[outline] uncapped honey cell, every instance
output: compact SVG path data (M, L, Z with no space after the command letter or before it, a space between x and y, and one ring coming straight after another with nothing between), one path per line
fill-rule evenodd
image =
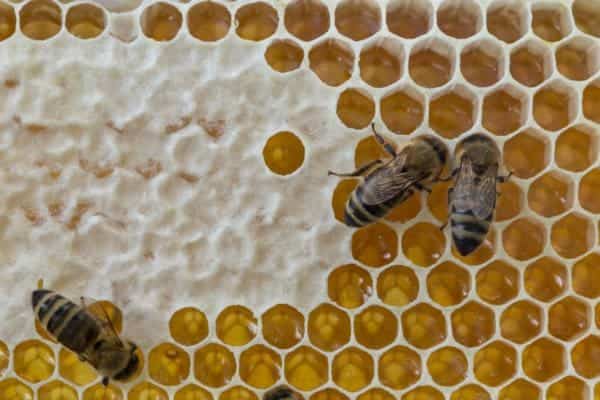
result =
M329 29L330 21L329 10L320 0L295 0L286 5L285 12L284 23L286 28L291 34L300 39L306 41L310 41L324 34Z
M46 40L56 35L61 30L62 22L62 15L61 10L56 3L50 0L33 0L24 4L19 13L19 18L20 28L24 35L33 40Z
M183 345L193 345L199 343L207 337L209 332L208 320L203 312L193 307L185 307L175 312L171 317L169 323L169 330L174 340Z
M466 377L468 367L468 363L466 358L462 351L453 347L444 347L432 352L427 361L427 366L429 373L432 378L438 385L447 386L453 386L463 381Z
M489 86L499 81L502 77L503 71L502 49L495 41L487 40L482 40L464 48L460 57L460 67L462 74L466 80L474 85L481 87Z
M102 34L106 26L106 17L104 11L100 8L91 4L78 4L68 9L66 16L66 29L75 36L82 39L92 39Z
M358 343L369 349L379 349L387 346L393 342L398 334L398 322L397 318L391 311L379 306L370 306L354 317L354 334Z
M404 232L402 239L402 249L404 254L410 261L419 266L423 267L427 267L433 264L440 258L444 251L445 247L445 237L437 226L427 223L417 223Z
M574 21L578 29L593 36L600 37L600 8L594 0L575 0L572 5L572 10Z
M551 335L559 339L566 341L576 338L589 328L590 324L588 316L589 311L587 305L580 300L572 296L569 296L559 301L551 306L548 312L548 329Z
M382 384L394 390L401 390L413 385L420 379L422 369L420 356L413 350L407 347L401 346L397 346L388 350L380 356L378 363L378 369L379 379Z
M402 266L392 266L383 271L378 277L377 286L377 292L378 296L385 304L393 306L403 306L415 300L419 290L419 284L418 279L414 271L410 267Z
M385 152L385 151L381 145L379 145L375 139L374 135L370 134L370 135L360 140L356 146L354 159L356 168L359 168L376 159L384 160L389 158L389 154ZM391 144L395 146L395 142Z
M87 388L83 393L82 400L124 400L125 398L121 389L115 385L111 384L109 386L105 386L99 383Z
M470 275L468 271L449 261L447 261L438 265L431 271L427 277L427 287L430 298L441 306L446 307L458 304L465 298L470 290Z
M521 300L512 304L503 311L500 320L500 329L502 336L506 339L518 344L524 343L530 340L540 334L542 327L542 310L534 303L525 300Z
M23 383L17 379L13 378L9 378L4 380L0 381L0 396L9 400L33 400L34 396L32 389L31 389Z
M543 43L537 40L530 40L513 49L510 55L510 71L513 78L520 83L526 86L531 87L537 86L549 78L552 72L552 57L551 50Z
M190 360L187 352L183 349L171 343L162 343L151 350L148 356L148 371L151 378L160 384L168 386L181 384L186 379L190 371Z
M53 374L55 367L55 357L51 348L42 342L35 340L30 340L19 343L13 351L13 370L17 375L28 382L35 383L46 380Z
M563 213L572 207L574 198L574 185L568 177L555 171L552 171L537 178L531 185L528 192L528 205L533 211L544 217L552 217Z
M350 340L351 330L351 324L348 315L342 310L330 304L325 303L319 306L310 312L308 319L308 335L312 344L325 351L334 351L346 344Z
M598 53L600 50L596 41L580 36L576 36L558 48L555 53L557 69L564 77L573 80L585 80L589 78L598 71L600 61Z
M219 339L228 345L235 346L241 346L246 344L256 337L257 329L257 320L252 311L245 307L237 305L235 306L230 306L221 311L216 320L216 332Z
M450 397L450 400L491 400L489 393L485 389L478 385L474 384L467 384L453 391Z
M334 357L332 364L332 379L338 386L348 391L356 392L366 387L372 381L374 374L374 363L372 357L367 353L355 347L350 347L343 350Z
M585 209L595 214L600 214L600 203L598 200L600 193L600 168L594 168L584 175L579 183L579 189L578 196L581 206Z
M581 379L571 376L567 376L549 386L547 390L547 399L556 400L586 400L588 397L588 389L586 384Z
M259 400L258 396L252 391L251 391L245 387L237 385L239 386L234 386L222 392L219 397L219 400Z
M188 11L187 18L188 29L191 35L198 40L210 42L218 41L226 36L231 26L231 16L226 7L216 2L207 1L194 4Z
M544 226L537 221L530 219L522 218L512 222L503 232L503 246L506 252L512 257L520 261L528 260L540 254L544 247L546 239L546 234Z
M357 41L365 39L376 33L381 28L381 11L378 3L374 0L343 0L335 7L335 25L338 31L343 35Z
M371 45L366 47L360 52L359 65L361 79L370 86L378 88L388 86L397 81L400 77L402 73L402 66L403 50L401 45L398 41L387 38L378 41Z
M423 122L424 113L423 100L415 89L407 87L405 89L393 92L383 97L380 103L380 109L381 117L386 127L394 133L408 135L417 129Z
M194 369L195 377L203 384L210 387L223 387L232 380L237 368L235 359L233 355L228 349L221 345L217 344L209 344L202 347L195 352L194 359Z
M262 323L262 334L264 339L272 345L278 348L287 349L297 344L304 337L304 316L297 310L289 305L279 304L267 310L261 317Z
M474 123L474 102L470 93L464 92L455 90L446 93L434 99L430 102L429 117L429 125L433 130L444 138L451 139L456 137L470 129Z
M404 394L401 398L401 400L444 400L444 395L437 389L431 386L420 386Z
M338 86L345 82L351 77L354 64L354 55L350 46L346 43L336 39L328 38L315 45L309 52L308 56L310 68L324 84L331 86Z
M571 121L575 113L574 107L575 95L569 87L561 81L555 81L537 91L533 98L533 116L535 120L542 128L552 131L556 131L565 128Z
M16 27L16 16L14 8L10 5L4 3L0 3L0 41L4 40L12 36L15 31Z
M345 216L345 210L347 202L351 194L359 183L359 179L341 179L338 183L333 193L332 198L331 204L333 212L335 219L344 224Z
M455 340L465 346L470 347L478 346L488 341L493 335L495 331L495 319L494 312L490 309L475 301L470 301L452 313L451 318L452 332Z
M535 384L525 379L519 378L504 387L500 390L498 400L541 400L541 391L539 387Z
M403 38L413 39L426 33L431 29L432 24L432 20L431 16L433 12L433 7L429 0L415 1L393 0L388 3L386 13L386 20L388 28L391 32Z
M600 354L600 338L595 335L589 335L574 346L571 352L571 357L573 365L578 375L589 379L596 378L600 373L600 365L598 362L598 354Z
M441 223L445 223L448 219L448 193L449 189L453 186L453 182L449 181L440 181L433 184L431 192L427 197L427 205L432 215Z
M328 279L328 294L330 299L343 308L355 308L360 306L372 295L373 289L373 282L371 277L367 271L353 264L348 264L337 268L330 273Z
M488 31L497 38L507 43L513 43L523 36L527 30L524 23L526 19L525 14L526 12L525 5L519 2L505 2L501 0L497 0L488 5L486 22Z
M263 345L256 345L242 352L240 359L240 378L249 385L255 388L264 389L273 385L279 380L282 363L281 356L271 349Z
M97 379L97 373L89 364L80 360L78 355L64 348L62 348L59 353L59 372L61 376L76 385L84 386Z
M497 135L506 135L516 131L522 126L526 118L522 101L526 96L512 87L508 87L505 89L498 90L488 95L484 99L483 104L482 125L491 132Z
M285 360L285 377L288 383L300 390L307 391L313 390L325 384L329 379L327 358L322 354L310 347L302 346L287 354Z
M552 227L550 239L552 247L561 257L568 258L573 258L581 256L592 248L594 241L594 227L587 217L574 213L570 213L554 223Z
M169 400L169 396L166 391L159 387L149 382L141 382L136 385L131 389L129 390L127 400L144 400L148 399L157 400Z
M425 303L420 303L405 311L402 315L402 331L407 341L414 346L420 349L424 349L432 347L442 342L446 337L447 333L446 322L441 311Z
M257 2L244 5L237 10L235 15L236 25L236 32L238 36L244 39L254 41L260 41L269 37L275 33L278 25L278 16L276 11L272 6L265 2Z
M310 396L309 400L349 400L349 397L344 394L338 390L333 388L327 388L318 391L314 393Z
M4 342L0 341L0 376L2 375L8 366L9 362L9 351L7 346Z
M365 227L356 230L352 237L352 244L351 248L353 258L365 265L371 267L381 267L391 262L397 257L398 247L398 239L395 231L383 223L374 223Z
M174 400L213 400L212 394L205 389L197 385L193 384L188 384L180 389L175 393Z
M38 400L53 400L57 399L64 400L78 400L78 395L74 388L67 384L61 381L56 380L49 383L45 384L38 389Z
M452 47L444 41L438 40L427 40L414 47L410 55L409 62L409 73L413 81L421 87L430 88L438 87L443 85L449 81L452 75L453 69L454 56Z
M548 153L548 143L543 136L530 129L527 129L514 136L505 143L504 148L504 164L505 168L512 172L517 176L521 178L529 178L535 176L547 166L550 157Z
M522 353L522 367L525 374L534 380L541 382L545 382L558 375L564 371L565 367L565 353L562 345L547 338L541 338L526 346Z
M524 273L524 288L529 295L538 300L545 302L551 301L564 292L566 288L567 275L567 271L565 266L557 260L549 257L542 257L527 266Z
M586 118L596 123L600 123L600 81L597 81L590 84L584 89L583 94L583 99L582 103L583 113Z
M305 154L305 150L304 145L300 139L294 133L287 131L282 131L275 134L268 139L263 149L263 157L266 165L272 172L278 175L287 175L291 174L300 168L304 162Z
M338 99L336 111L338 117L345 126L355 129L362 129L367 127L373 120L375 113L375 105L370 95L364 91L358 89L350 88L343 91L340 95Z
M563 169L574 172L580 172L586 169L593 164L597 157L597 139L593 129L586 125L578 125L567 129L560 134L556 141L554 158L558 166Z
M446 35L460 39L464 39L474 35L481 29L481 24L482 17L480 7L475 1L469 0L458 2L450 0L444 0L439 6L437 12L437 23L441 31L445 33Z
M474 363L474 371L476 379L487 386L499 386L515 375L517 367L517 351L510 345L500 341L495 341L482 348L475 354Z
M183 17L178 9L172 5L164 2L158 2L151 5L144 10L141 17L141 27L144 34L149 38L159 41L168 41L172 40L177 36L182 24Z
M302 62L304 55L303 49L298 44L292 40L286 39L282 39L280 40L274 40L265 51L265 58L269 66L276 71L282 73L290 72L299 68Z
M476 290L479 297L483 300L491 304L497 305L506 303L517 296L519 289L519 275L517 270L513 267L505 262L500 260L496 260L487 265L476 274Z
M600 254L596 253L591 253L576 262L573 267L572 272L572 286L574 291L583 296L594 299L595 298L600 297L600 281L594 278L600 275Z
M357 400L395 400L394 396L389 392L383 389L379 388L372 388L360 394L357 398Z
M544 3L536 4L532 9L532 14L531 25L534 33L542 39L550 42L559 41L570 33L571 29L570 23L568 15L569 12L567 8L558 2L553 2L548 4Z
M520 213L524 202L524 196L519 185L510 180L499 185L499 195L497 199L495 214L495 221L502 221L514 218Z

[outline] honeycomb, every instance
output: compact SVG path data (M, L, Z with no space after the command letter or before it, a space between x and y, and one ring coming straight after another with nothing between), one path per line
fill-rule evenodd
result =
M0 260L3 274L0 337L0 400L259 400L265 391L284 382L308 400L600 400L600 279L600 156L600 6L596 0L387 0L275 0L271 1L179 0L0 0L0 174L3 183L0 218ZM345 203L360 180L327 178L327 170L347 172L387 155L370 134L372 124L398 147L426 131L440 137L453 152L457 142L473 132L491 136L502 151L503 168L515 174L499 186L495 220L481 247L468 256L458 255L442 225L448 220L448 182L436 182L429 192L415 193L378 222L354 231L343 225ZM117 330L140 344L143 366L132 382L101 385L97 373L35 324L26 297L42 274L47 286L73 298L83 294L102 299Z

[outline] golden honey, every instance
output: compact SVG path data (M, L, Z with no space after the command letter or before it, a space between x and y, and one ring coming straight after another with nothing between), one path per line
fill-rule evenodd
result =
M415 38L424 34L430 29L432 24L429 14L431 8L429 4L425 2L414 1L410 2L403 2L397 1L388 3L386 16L386 20L388 28L391 32L403 38Z
M343 346L350 340L351 330L351 324L348 315L342 310L330 304L325 303L319 306L310 312L308 319L308 335L312 344L321 349L327 351L333 351Z
M30 388L20 381L14 378L9 378L4 380L0 381L0 394L3 399L10 400L33 400L34 396L33 392Z
M522 218L514 221L503 231L503 245L506 252L512 257L518 260L528 260L538 255L542 252L546 239L546 232L544 227L536 220Z
M575 0L572 5L571 9L575 24L580 30L593 36L600 37L600 26L598 23L600 16L600 10L597 6L594 1L586 0Z
M339 118L347 127L355 129L362 129L368 126L371 122L375 114L375 105L371 97L363 91L355 89L347 89L339 96L336 113Z
M201 2L194 5L188 10L187 19L188 30L193 37L202 41L212 42L220 40L226 36L231 26L231 16L226 7L216 2Z
M419 127L423 121L424 113L423 103L405 90L400 90L387 95L381 99L380 108L381 118L388 129L397 134L409 134Z
M417 382L421 375L422 368L421 363L421 359L418 353L413 350L403 346L397 346L388 350L380 356L378 363L378 370L379 378L382 384L395 390L400 390L408 387Z
M178 390L175 394L174 400L213 400L213 396L208 391L197 385L193 384L189 384Z
M579 191L578 195L579 201L582 207L591 212L596 214L600 214L600 205L597 200L600 192L600 168L596 168L591 170L583 176L579 184Z
M547 392L547 398L553 400L585 400L589 397L587 394L588 390L585 383L581 380L572 376L567 376L549 386Z
M537 178L531 185L528 191L528 203L530 208L541 216L548 217L552 217L563 213L572 207L574 198L573 191L573 185L569 178L556 172L549 172Z
M308 41L315 39L323 34L329 29L330 23L330 17L328 8L319 0L298 0L288 4L285 9L285 18L284 23L287 31L301 40Z
M540 84L549 77L550 73L549 60L550 56L544 46L536 41L532 41L521 47L516 48L510 55L510 71L513 78L520 83L526 86L533 87Z
M183 349L171 343L162 343L151 350L148 356L148 372L151 378L160 384L168 386L181 384L186 379L190 371L190 360L187 352Z
M492 52L496 47L485 43L481 43L474 47L467 48L463 51L460 57L460 65L461 71L465 79L474 85L482 87L489 86L500 80L501 76L501 61Z
M290 72L299 68L302 62L304 55L302 48L297 43L292 40L284 39L274 40L269 46L265 52L265 58L269 66L275 71L282 73Z
M64 348L62 348L59 353L59 358L58 362L60 375L69 381L79 386L84 386L96 380L98 376L96 372L89 364L84 362L79 359L78 355Z
M332 388L326 388L316 392L310 396L309 400L349 400L349 398L344 394L336 389Z
M521 101L522 94L516 92L514 95L506 90L499 90L485 97L483 103L482 125L491 132L497 135L506 135L516 131L521 127L524 121L523 108Z
M197 350L194 355L194 372L196 379L206 386L213 387L222 387L231 381L237 369L236 361L231 351L219 344L212 343L204 346Z
M402 249L405 255L410 261L418 266L427 267L435 263L441 256L445 247L445 236L437 226L427 223L418 223L406 230L402 238Z
M526 375L535 381L544 382L549 380L563 372L565 368L565 358L564 349L561 344L546 338L541 338L526 346L522 353L522 368Z
M56 35L61 29L62 17L61 9L52 0L33 0L26 3L20 10L19 17L20 29L29 38L35 40L46 40Z
M6 344L5 343L0 341L0 375L2 375L8 366L9 362L10 355L9 354L9 350Z
M326 383L329 378L329 372L328 360L324 355L310 347L306 346L301 346L286 355L284 368L286 380L297 389L305 391L313 390Z
M444 395L440 391L435 388L431 386L420 386L404 394L401 399L404 400L444 400Z
M459 388L452 393L449 400L492 400L488 392L480 386L473 384L468 384Z
M592 83L585 88L583 92L582 104L582 108L584 116L588 119L596 123L600 123L600 111L597 109L600 104L600 83Z
M500 341L495 341L482 348L475 354L474 365L474 372L478 381L489 386L498 386L512 377L516 372L517 353L513 347Z
M504 4L501 2L494 2L488 7L487 14L487 28L489 32L497 38L507 43L513 43L523 36L526 30L523 24L525 11L525 7L521 3L517 2Z
M276 10L268 4L263 2L257 2L242 6L237 11L235 15L236 27L236 32L238 36L244 39L254 41L261 41L273 35L277 28L278 24L278 18Z
M409 73L411 77L419 86L430 88L442 86L450 80L452 72L452 66L448 55L442 53L431 48L424 47L415 51L410 55L409 62ZM449 53L452 51L449 49L444 49Z
M500 330L503 337L515 343L521 344L526 342L540 334L542 327L542 318L543 312L536 304L526 300L521 300L512 304L503 311L500 318Z
M440 310L424 303L420 303L405 311L402 315L402 331L407 341L414 346L420 349L424 349L432 347L441 342L446 338L446 322L443 315Z
M427 277L427 287L430 298L441 306L446 307L458 304L466 297L470 289L470 275L468 271L451 262L447 261L440 264L433 269Z
M539 399L541 395L541 390L536 385L529 381L521 378L515 380L500 390L498 400L520 400Z
M255 345L241 353L240 359L240 368L239 373L242 380L252 387L262 389L268 388L275 384L280 379L280 371L282 367L282 361L281 356L271 349L263 345Z
M552 6L548 6L543 3L532 8L532 19L531 24L534 33L542 39L550 42L557 41L561 39L568 34L567 22L564 20L568 19L566 15L567 11L565 6L557 3Z
M590 327L590 322L588 319L588 310L587 305L574 297L570 296L563 299L552 305L548 312L548 329L551 335L559 339L567 341L579 336Z
M533 115L537 123L543 128L550 131L556 131L564 128L570 123L572 116L571 93L569 93L567 88L562 88L557 86L548 86L539 90L533 97Z
M401 77L402 71L402 48L398 43L390 40L384 40L373 45L363 50L360 55L359 61L360 75L362 80L373 87L384 87L390 85L395 82Z
M502 221L511 219L517 216L521 211L523 207L524 197L520 187L514 182L509 180L509 181L500 184L498 189L499 193L497 200L495 214L495 221Z
M519 275L517 270L510 265L500 260L496 260L487 265L476 274L476 290L479 297L485 301L492 304L504 304L517 296L519 287Z
M393 306L403 306L413 301L417 296L419 289L419 283L416 274L410 267L402 266L391 266L383 271L379 276L377 282L377 292L378 296L385 304Z
M429 109L429 125L434 131L445 138L451 139L456 137L470 129L474 123L474 106L471 100L455 92L449 92L436 98L430 102Z
M16 374L27 381L32 383L36 383L48 379L54 372L56 362L54 353L50 347L40 341L34 340L29 340L22 342L16 346L13 352L13 368Z
M475 2L469 0L461 2L449 2L451 1L442 2L440 7L437 12L437 23L440 29L446 34L456 38L463 39L474 35L480 29L481 23L481 17L479 8Z
M524 287L527 293L534 298L544 302L548 302L554 299L566 290L567 271L564 265L558 261L550 257L542 257L527 266L524 273Z
M169 321L169 330L174 340L183 345L193 345L199 343L207 337L209 332L208 320L203 312L193 307L186 307L174 312Z
M369 349L379 349L387 346L395 340L398 334L398 322L397 318L391 311L379 306L370 306L364 310L354 318L353 328L355 337L358 343Z
M111 384L106 387L99 383L89 387L83 392L82 400L125 400L121 389Z
M600 283L594 278L598 272L600 265L600 254L596 253L592 253L577 261L573 266L572 271L572 277L571 282L573 290L580 295L590 298L595 298L600 297Z
M328 277L328 292L329 298L341 307L352 309L360 306L373 294L373 284L372 279L367 271L353 264L348 264L337 268L330 273Z
M470 301L452 313L451 318L451 323L452 333L455 340L464 346L469 347L479 346L489 340L495 332L495 317L493 311L487 307L474 301Z
M221 393L218 400L259 400L257 395L253 392L246 388L242 386L235 386L228 389Z
M354 258L366 266L378 268L383 266L389 263L396 258L398 249L398 238L395 230L382 223L375 223L356 230L352 237L351 251Z
M332 379L339 387L352 392L356 392L366 387L372 381L374 374L374 363L372 357L367 353L355 347L348 347L335 356L332 363Z
M366 391L360 394L357 398L357 400L395 400L394 396L389 392L385 390L378 388L374 388Z
M169 400L169 397L166 391L159 387L149 382L141 382L129 390L127 400Z
M326 39L311 49L308 55L310 69L326 84L330 86L338 86L347 81L352 74L354 61L354 56L349 45L344 42L334 39Z
M356 41L365 39L373 35L380 29L381 23L381 16L380 9L377 2L373 0L343 0L335 7L335 24L338 32Z
M38 389L38 394L37 398L40 400L78 400L78 395L74 388L69 385L57 380L49 383L45 384Z
M459 349L451 347L444 347L432 352L427 361L427 368L432 379L438 384L444 386L453 386L463 381L466 377L468 365L466 357Z
M287 131L283 131L275 134L268 139L263 149L263 156L266 166L274 173L280 175L288 175L294 172L304 164L305 152L304 144L294 133Z
M271 308L264 313L261 318L262 326L262 335L266 341L277 348L286 349L294 346L304 337L304 316L298 310L288 305L280 304Z
M545 168L548 163L547 144L546 140L534 131L530 130L526 130L513 137L504 144L504 164L505 168L512 172L517 176L521 178L529 178L534 176Z
M13 7L4 3L0 3L0 41L8 38L12 36L15 31L16 27L16 15L15 11Z
M572 350L571 353L572 362L576 372L581 376L589 379L594 378L600 375L600 370L598 362L598 354L600 351L600 338L595 335L591 335L578 342Z
M153 4L145 9L141 18L141 24L142 30L146 36L157 41L168 41L172 40L177 36L182 24L183 17L177 8L165 2L159 2Z
M591 60L599 50L595 43L581 38L577 38L558 48L555 52L557 68L560 73L567 78L573 80L585 80L592 76L598 69L598 60Z
M104 11L100 8L90 4L80 4L69 8L66 17L66 29L75 36L82 39L92 39L102 34L106 26L106 17Z
M594 136L589 133L591 129L586 124L569 128L562 132L556 141L554 158L557 165L563 169L574 172L579 172L588 168L595 160L597 156L596 152L597 146L597 142Z
M573 258L578 257L590 250L594 242L594 229L591 223L585 216L576 213L572 213L563 217L552 225L550 239L551 245L560 256L566 258Z

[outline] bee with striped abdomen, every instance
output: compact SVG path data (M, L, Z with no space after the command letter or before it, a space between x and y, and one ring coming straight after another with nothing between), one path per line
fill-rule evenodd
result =
M110 378L119 381L126 381L135 375L140 365L139 359L136 353L137 347L133 342L121 340L102 305L98 303L77 305L70 300L55 292L41 288L33 291L32 296L32 305L35 316L48 333L60 343L78 355L80 359L92 365L103 377L102 383L107 386Z
M263 396L263 400L301 400L301 397L297 393L287 386L281 385L276 387L265 392Z
M461 255L465 256L471 253L481 245L489 230L495 209L497 194L497 183L506 181L510 177L510 173L506 176L499 176L501 153L492 139L482 134L474 134L458 143L455 160L458 166L452 173L457 176L454 187L449 189L448 194L452 239L456 248Z
M361 167L354 172L346 174L336 173L329 171L329 175L344 177L365 176L351 194L346 204L344 218L345 224L351 227L361 227L376 221L384 216L394 207L406 200L417 190L423 190L430 191L428 185L438 180L448 158L448 152L446 147L440 139L430 135L425 135L414 138L403 147L399 152L379 134L375 130L373 124L373 133L377 141L392 158L388 161L375 160Z

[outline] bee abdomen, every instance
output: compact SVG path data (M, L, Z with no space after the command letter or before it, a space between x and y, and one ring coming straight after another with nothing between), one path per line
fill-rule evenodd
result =
M489 230L490 224L490 220L483 220L476 217L469 212L464 214L453 209L451 215L450 220L453 240L456 248L462 256L466 256L475 250L484 240Z
M362 197L362 189L359 185L352 193L346 205L344 218L345 220L345 224L351 227L362 227L378 220L388 213L391 207L386 203L371 205L365 204Z

